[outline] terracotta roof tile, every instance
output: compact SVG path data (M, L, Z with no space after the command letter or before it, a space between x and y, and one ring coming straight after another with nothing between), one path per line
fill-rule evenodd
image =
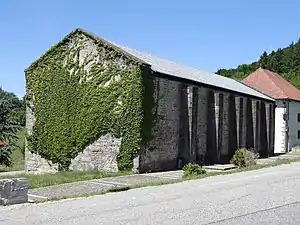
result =
M243 83L275 99L287 99L296 100L300 101L300 90L298 89L286 80L281 76L276 73L270 71L265 69L260 68L242 80Z

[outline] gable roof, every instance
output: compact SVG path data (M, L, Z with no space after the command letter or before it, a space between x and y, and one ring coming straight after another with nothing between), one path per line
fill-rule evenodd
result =
M3 141L0 140L0 147L5 145Z
M140 59L150 65L152 70L156 72L176 77L185 79L204 84L224 89L264 99L274 101L273 99L247 86L240 82L220 75L214 74L181 64L165 59L155 56L149 53L143 52L124 46L113 44L120 48L124 51L134 56L135 57Z
M300 90L298 89L286 80L281 76L276 73L270 71L265 69L260 68L245 78L242 82L251 87L275 99L288 99L300 101Z
M272 98L254 89L249 87L241 82L219 75L213 73L207 72L191 67L152 55L152 54L133 49L126 46L120 45L103 39L96 35L92 33L79 28L78 28L69 34L61 41L51 48L54 48L64 41L64 39L71 36L74 32L81 32L93 39L99 41L109 44L110 46L118 49L129 56L151 67L151 69L155 72L179 78L184 79L203 84L227 90L254 97L270 101L275 101ZM40 58L46 55L47 53L46 51ZM29 68L39 60L38 58Z

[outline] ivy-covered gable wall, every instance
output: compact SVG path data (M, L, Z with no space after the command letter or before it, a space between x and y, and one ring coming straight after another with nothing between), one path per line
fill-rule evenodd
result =
M58 44L50 49L26 70L27 112L27 128L28 132L26 158L26 167L29 172L42 168L58 170L77 169L98 169L121 170L132 169L133 155L139 150L142 138L143 110L143 66L137 61L103 41L92 37L80 30L75 30Z

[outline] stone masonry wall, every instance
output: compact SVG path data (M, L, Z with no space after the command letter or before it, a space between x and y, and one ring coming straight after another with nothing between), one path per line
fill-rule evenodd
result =
M195 162L199 164L211 164L227 162L231 159L236 149L241 148L248 148L260 153L261 157L272 155L273 149L273 141L274 134L272 130L274 114L272 110L273 104L256 99L237 95L232 93L217 91L204 87L191 85L159 77L155 77L156 85L154 98L157 102L158 121L152 132L154 139L145 146L141 152L140 156L139 167L140 172L171 170L181 167L189 162Z
M53 172L57 171L58 167L57 165L43 158L38 154L33 153L29 151L27 143L25 143L25 171L27 172L36 173L49 172ZM35 122L35 118L33 112L31 108L33 104L30 104L30 105L26 107L26 128L28 135L32 134L34 122Z
M139 161L136 169L140 172L145 172L167 170L173 169L177 167L177 157L179 156L180 132L180 127L185 125L180 123L180 106L182 105L181 101L181 92L182 88L181 84L175 81L170 81L160 78L154 78L155 87L154 96L154 101L157 107L154 111L156 112L157 122L152 129L153 139L145 146L143 146L140 152ZM183 138L188 138L188 129L184 135L183 133ZM186 115L182 117L188 120L187 111L186 109ZM187 149L188 145L184 148Z
M80 153L76 158L71 160L70 170L79 170L83 171L90 170L103 170L116 172L118 170L117 161L117 156L121 143L121 138L117 138L110 134L103 135L98 140L86 147L84 151Z
M72 160L69 169L74 170L101 170L116 171L118 170L116 157L118 153L121 141L121 138L117 138L109 134L105 134L89 145L76 157ZM109 54L108 49L98 49L94 40L86 36L82 36L80 41L72 39L68 44L70 55L78 55L79 64L83 66L85 71L89 75L89 71L91 70L93 63L99 63L105 66L105 63L111 63L103 59L104 54ZM59 166L48 160L44 159L37 154L30 152L26 144L25 157L25 171L29 173L57 172ZM33 111L27 106L26 115L26 129L30 135L32 132L35 119ZM134 68L135 65L128 63L120 55L113 60L122 68ZM117 82L121 79L117 73L114 78L104 84L104 87L110 85L110 82ZM71 51L78 48L77 43L84 47L77 53ZM70 75L77 72L75 68L70 69ZM65 64L66 59L63 66L67 66ZM92 77L88 77L88 79L92 79Z
M96 141L85 148L83 152L79 153L77 157L71 160L70 170L78 170L82 171L91 170L99 170L116 171L118 170L116 157L121 143L121 138L117 138L109 134L105 134L107 135L102 136ZM30 152L26 146L25 153L25 171L30 173L58 172L58 165L52 162L41 157L40 155ZM31 109L27 106L26 113L26 127L28 134L31 134L34 122L34 115Z

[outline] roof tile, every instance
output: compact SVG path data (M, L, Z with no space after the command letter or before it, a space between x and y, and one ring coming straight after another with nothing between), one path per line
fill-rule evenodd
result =
M242 82L247 85L275 99L288 99L300 101L300 90L298 89L286 80L281 76L276 73L270 71L265 69L260 68L245 78Z

